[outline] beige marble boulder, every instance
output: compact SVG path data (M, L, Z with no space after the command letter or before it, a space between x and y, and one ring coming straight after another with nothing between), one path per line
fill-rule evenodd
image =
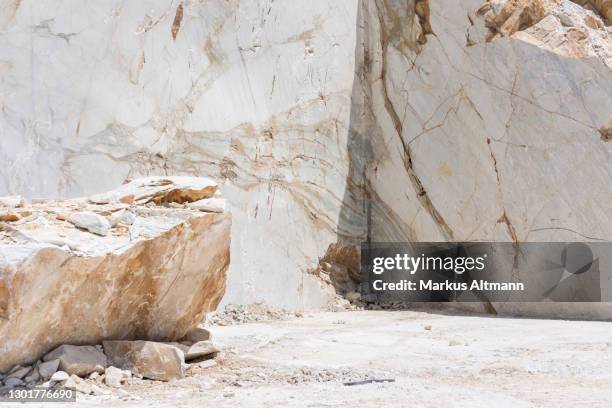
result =
M200 327L196 327L188 333L179 342L191 344L196 343L202 341L207 341L212 340L212 335L210 331L204 328Z
M111 386L109 387L117 388L121 387L121 384L125 377L123 370L113 366L111 366L107 368L106 367L104 381L106 385Z
M193 360L205 358L212 358L216 356L220 351L218 347L214 345L213 341L208 340L204 341L200 341L190 344L184 341L178 342L171 342L166 344L173 346L180 350L183 354L185 362L189 362Z
M185 373L185 362L183 352L178 348L174 346L157 342L143 341L105 341L103 344L104 350L111 364L122 369L129 370L133 373L154 380L167 381L184 377Z
M213 198L207 198L209 199L204 199L188 204L189 208L196 209L201 211L221 213L225 211L226 203L225 199Z
M180 339L201 322L205 313L215 309L225 291L229 254L231 218L229 213L208 213L188 208L187 204L213 195L217 189L216 183L207 179L179 177L148 177L123 186L133 196L134 200L124 200L125 194L114 192L109 200L76 199L32 204L26 208L32 214L14 222L0 222L0 367L0 372L5 372L17 364L29 364L60 345L100 344L102 340L117 339L173 341ZM86 212L108 219L121 210L133 214L128 221L123 218L114 221L105 236L74 226L74 214Z
M94 346L85 346L61 345L43 357L44 362L51 362L59 359L59 369L71 375L75 375L83 377L88 375L93 372L103 373L107 364L107 359L103 352Z
M56 360L51 360L40 363L37 368L38 373L40 377L46 380L50 378L54 373L58 371L59 367L60 359L54 359Z
M190 346L188 346L186 351L184 351L185 361L189 361L209 356L212 357L221 351L210 341L201 341L197 342Z

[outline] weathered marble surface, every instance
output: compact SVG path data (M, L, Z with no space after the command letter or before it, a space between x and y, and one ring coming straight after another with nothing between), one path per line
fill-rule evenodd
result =
M19 215L19 220L0 224L0 368L0 372L5 372L16 364L30 363L60 344L97 344L106 339L145 339L171 341L179 339L201 322L206 313L215 310L225 292L227 271L230 261L230 241L231 215L227 213L210 213L190 209L177 198L177 191L204 196L215 193L200 187L217 187L211 180L196 178L166 178L154 180L150 178L134 181L131 191L138 197L155 190L159 193L127 205L117 201L105 204L92 204L88 199L75 199L28 205L10 210ZM105 236L70 222L72 215L86 211L114 225ZM163 206L155 204L156 197L171 203ZM130 218L114 216L130 213ZM6 210L0 205L0 213Z
M309 274L332 243L355 243L367 237L378 240L612 240L612 143L605 142L603 127L612 115L612 75L600 58L569 58L513 36L488 41L484 18L476 13L485 0L194 1L75 2L6 1L0 19L0 194L26 191L29 197L98 193L136 175L174 174L205 175L219 179L233 217L232 260L226 301L242 303L263 300L288 309L326 305L332 293Z
M484 38L483 25L474 14L482 2L431 1L431 25L435 34L427 35L427 44L398 48L393 33L387 33L388 41L381 41L375 4L366 1L363 14L370 25L365 37L371 62L368 68L367 86L371 88L372 119L378 125L379 133L372 144L375 165L371 167L370 184L390 210L386 215L402 227L390 232L387 221L380 221L381 229L374 228L377 239L546 241L612 239L611 144L602 141L599 130L612 115L612 72L598 59L567 58L516 39L506 38L466 46L466 29L473 30L471 36Z
M362 138L369 139L373 165L368 168L368 183L372 190L370 234L373 241L437 240L554 241L612 240L612 144L603 141L599 130L612 115L612 73L602 60L594 58L572 58L542 49L514 37L504 37L486 43L486 28L476 12L482 4L480 0L453 1L431 0L430 21L433 33L426 36L428 42L420 44L385 22L380 15L402 14L402 6L380 1L363 3L361 43L366 58L361 71L368 124ZM526 305L494 305L501 311L547 315L611 317L608 309L586 305L562 308Z
M30 197L72 196L98 193L114 187L125 179L141 175L206 175L220 181L234 218L233 254L228 301L239 302L270 300L289 308L327 303L315 279L301 273L312 267L330 243L337 241L337 227L347 175L347 130L351 105L355 40L356 2L347 0L283 1L191 1L151 0L132 2L99 1L44 1L5 1L0 13L0 194L15 191Z

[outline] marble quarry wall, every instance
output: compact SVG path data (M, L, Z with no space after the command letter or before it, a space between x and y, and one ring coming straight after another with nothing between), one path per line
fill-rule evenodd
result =
M211 177L219 182L233 215L232 258L226 301L243 303L264 300L289 309L325 305L328 299L315 278L305 273L337 238L339 216L348 173L347 148L354 66L356 1L192 1L150 0L134 2L94 1L4 1L0 19L0 194L15 193L30 197L83 196L105 191L140 175L190 175Z
M611 30L599 16L569 1L431 1L427 2L425 19L405 2L380 1L362 3L361 15L363 64L359 70L368 127L360 134L369 140L372 161L368 168L371 215L369 234L372 241L502 241L506 242L609 241L612 237L611 219L612 177L612 146L604 135L612 117ZM556 305L502 304L493 306L500 312L579 317L589 316L612 317L604 305ZM413 9L421 27L411 31L399 22Z
M612 239L612 124L612 97L609 1L523 0L342 0L326 1L150 0L135 2L9 0L0 7L0 195L23 194L29 198L91 195L105 191L127 180L148 175L192 175L217 179L232 214L231 260L225 303L265 302L289 309L324 307L333 297L335 291L312 272L335 263L354 275L354 245L363 240L426 240L571 241Z

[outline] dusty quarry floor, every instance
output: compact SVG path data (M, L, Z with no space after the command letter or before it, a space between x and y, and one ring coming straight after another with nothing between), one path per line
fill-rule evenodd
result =
M345 407L573 407L612 407L612 323L498 318L478 316L454 316L407 311L356 311L350 312L314 314L290 320L212 328L215 341L224 350L213 367L191 366L189 378L169 383L137 380L110 395L79 398L76 406L91 407ZM395 382L348 385L344 382L392 378ZM45 405L75 407L75 403L63 404Z

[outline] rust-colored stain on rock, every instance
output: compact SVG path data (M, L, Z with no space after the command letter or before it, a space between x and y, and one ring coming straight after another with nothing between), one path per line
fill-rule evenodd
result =
M174 40L176 40L176 38L180 29L181 24L183 17L183 6L184 5L180 4L177 8L176 12L171 31L173 39Z

